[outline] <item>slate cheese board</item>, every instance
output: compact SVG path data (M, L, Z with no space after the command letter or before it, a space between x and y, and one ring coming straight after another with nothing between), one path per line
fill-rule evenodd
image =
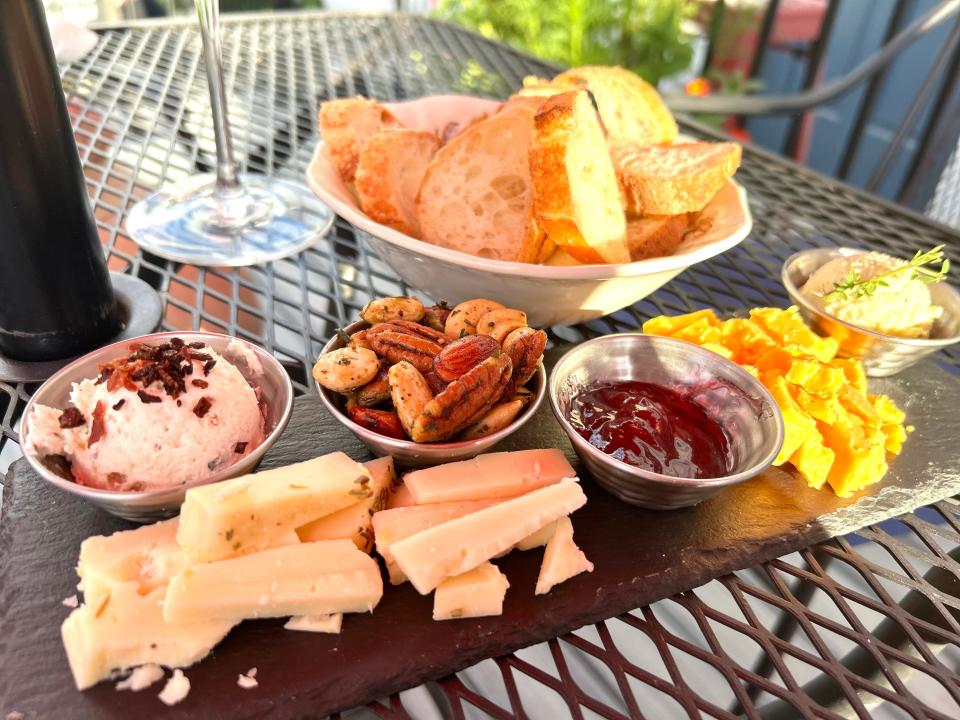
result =
M542 551L514 552L496 562L511 581L503 616L436 623L431 618L432 596L420 596L410 585L386 586L383 599L373 614L345 616L342 634L332 636L283 630L284 619L243 622L202 662L185 670L193 688L185 701L168 709L156 697L160 684L138 693L118 692L109 681L81 693L75 690L60 639L59 626L70 610L61 601L76 592L74 567L81 541L89 536L129 528L129 524L46 485L19 459L7 474L0 520L0 718L19 712L26 718L182 718L321 717L454 672L486 658L501 655L695 587L724 574L903 513L960 492L960 459L953 445L960 434L960 416L954 408L960 382L931 362L922 363L893 379L871 381L871 391L889 393L916 428L883 482L852 498L841 500L827 490L814 491L787 469L772 468L752 481L731 488L695 507L664 513L627 506L604 492L587 477L546 403L523 429L497 447L498 451L549 446L563 449L579 471L589 503L573 516L576 541L597 567L593 573L580 575L545 596L533 596ZM290 426L264 459L261 469L280 466L341 449L360 461L370 457L365 448L310 395L296 399ZM259 687L247 691L237 686L237 675L257 666Z

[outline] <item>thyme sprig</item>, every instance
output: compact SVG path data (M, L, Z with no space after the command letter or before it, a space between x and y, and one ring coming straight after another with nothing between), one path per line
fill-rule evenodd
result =
M897 267L866 280L861 279L857 270L850 270L840 282L835 283L833 290L823 296L826 301L839 300L847 301L852 298L866 298L872 296L879 287L889 287L888 279L903 272L912 272L912 277L929 284L943 280L949 272L950 263L943 253L944 246L940 245L926 252L917 251L913 258L905 265ZM940 268L930 267L938 263Z

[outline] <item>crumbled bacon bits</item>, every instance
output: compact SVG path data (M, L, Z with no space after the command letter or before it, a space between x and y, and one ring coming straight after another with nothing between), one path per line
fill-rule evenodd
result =
M191 385L200 388L205 389L210 385L207 381L200 379L191 379Z
M112 408L114 411L118 411L123 406L125 402L125 398L121 398L118 402L113 405Z
M102 401L98 401L93 412L91 427L89 436L87 442L88 447L92 446L101 439L106 434L105 413L106 409Z
M86 421L80 410L75 407L67 407L61 414L59 418L59 426L63 429L75 428L84 425Z
M204 417L212 406L212 401L207 397L203 395L193 408L194 415L200 418Z
M128 346L131 354L100 366L100 373L97 383L107 382L109 390L113 391L123 387L132 392L137 392L143 402L160 402L165 395L175 399L187 392L186 377L194 373L194 363L198 364L206 376L217 361L209 354L200 351L206 347L201 341L187 344L180 338L173 338L169 341L156 346L138 343ZM163 393L145 392L155 385L162 387Z
M241 454L245 452L248 443L245 441L235 443L234 452L238 454Z

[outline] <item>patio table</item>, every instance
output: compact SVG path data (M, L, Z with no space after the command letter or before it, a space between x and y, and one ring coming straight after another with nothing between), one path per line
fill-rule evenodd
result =
M960 505L950 498L898 518L720 578L700 587L511 655L494 659L343 715L351 717L778 717L959 717L960 704ZM349 223L338 219L328 238L296 257L249 269L206 269L167 262L140 252L123 229L126 210L166 181L212 169L215 155L199 35L195 23L177 19L99 28L99 43L85 58L61 70L90 196L111 270L134 274L158 288L164 302L163 330L205 329L239 335L266 347L285 364L299 393L311 393L309 369L323 343L373 296L402 294L405 289L388 266L370 252ZM361 94L386 101L449 92L505 97L529 74L551 75L554 66L467 31L417 15L343 15L300 13L227 17L224 22L226 80L237 152L244 171L301 179L317 140L316 107L323 99ZM648 317L712 307L725 312L762 305L788 305L779 277L782 260L797 250L828 244L867 246L902 256L942 243L957 260L960 235L917 215L791 163L759 148L747 146L737 179L747 189L754 218L753 233L741 246L691 268L638 305L584 325L551 330L555 343L635 329ZM0 471L19 455L17 426L34 385L0 383ZM952 374L960 371L960 353L942 352L935 359ZM685 133L712 136L706 127L681 120Z

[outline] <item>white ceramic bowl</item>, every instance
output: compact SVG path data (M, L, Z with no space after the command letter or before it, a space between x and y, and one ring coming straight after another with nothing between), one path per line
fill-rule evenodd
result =
M549 266L491 260L435 246L375 222L362 212L354 192L339 178L320 141L306 173L307 185L337 213L360 230L368 245L410 286L434 299L454 303L477 297L486 297L526 311L531 325L540 326L575 324L608 314L641 300L687 268L730 249L747 237L753 224L743 187L729 181L701 214L696 225L672 255L616 265ZM405 126L437 132L450 122L461 122L495 110L499 103L488 99L450 95L429 97L401 103L384 103Z

